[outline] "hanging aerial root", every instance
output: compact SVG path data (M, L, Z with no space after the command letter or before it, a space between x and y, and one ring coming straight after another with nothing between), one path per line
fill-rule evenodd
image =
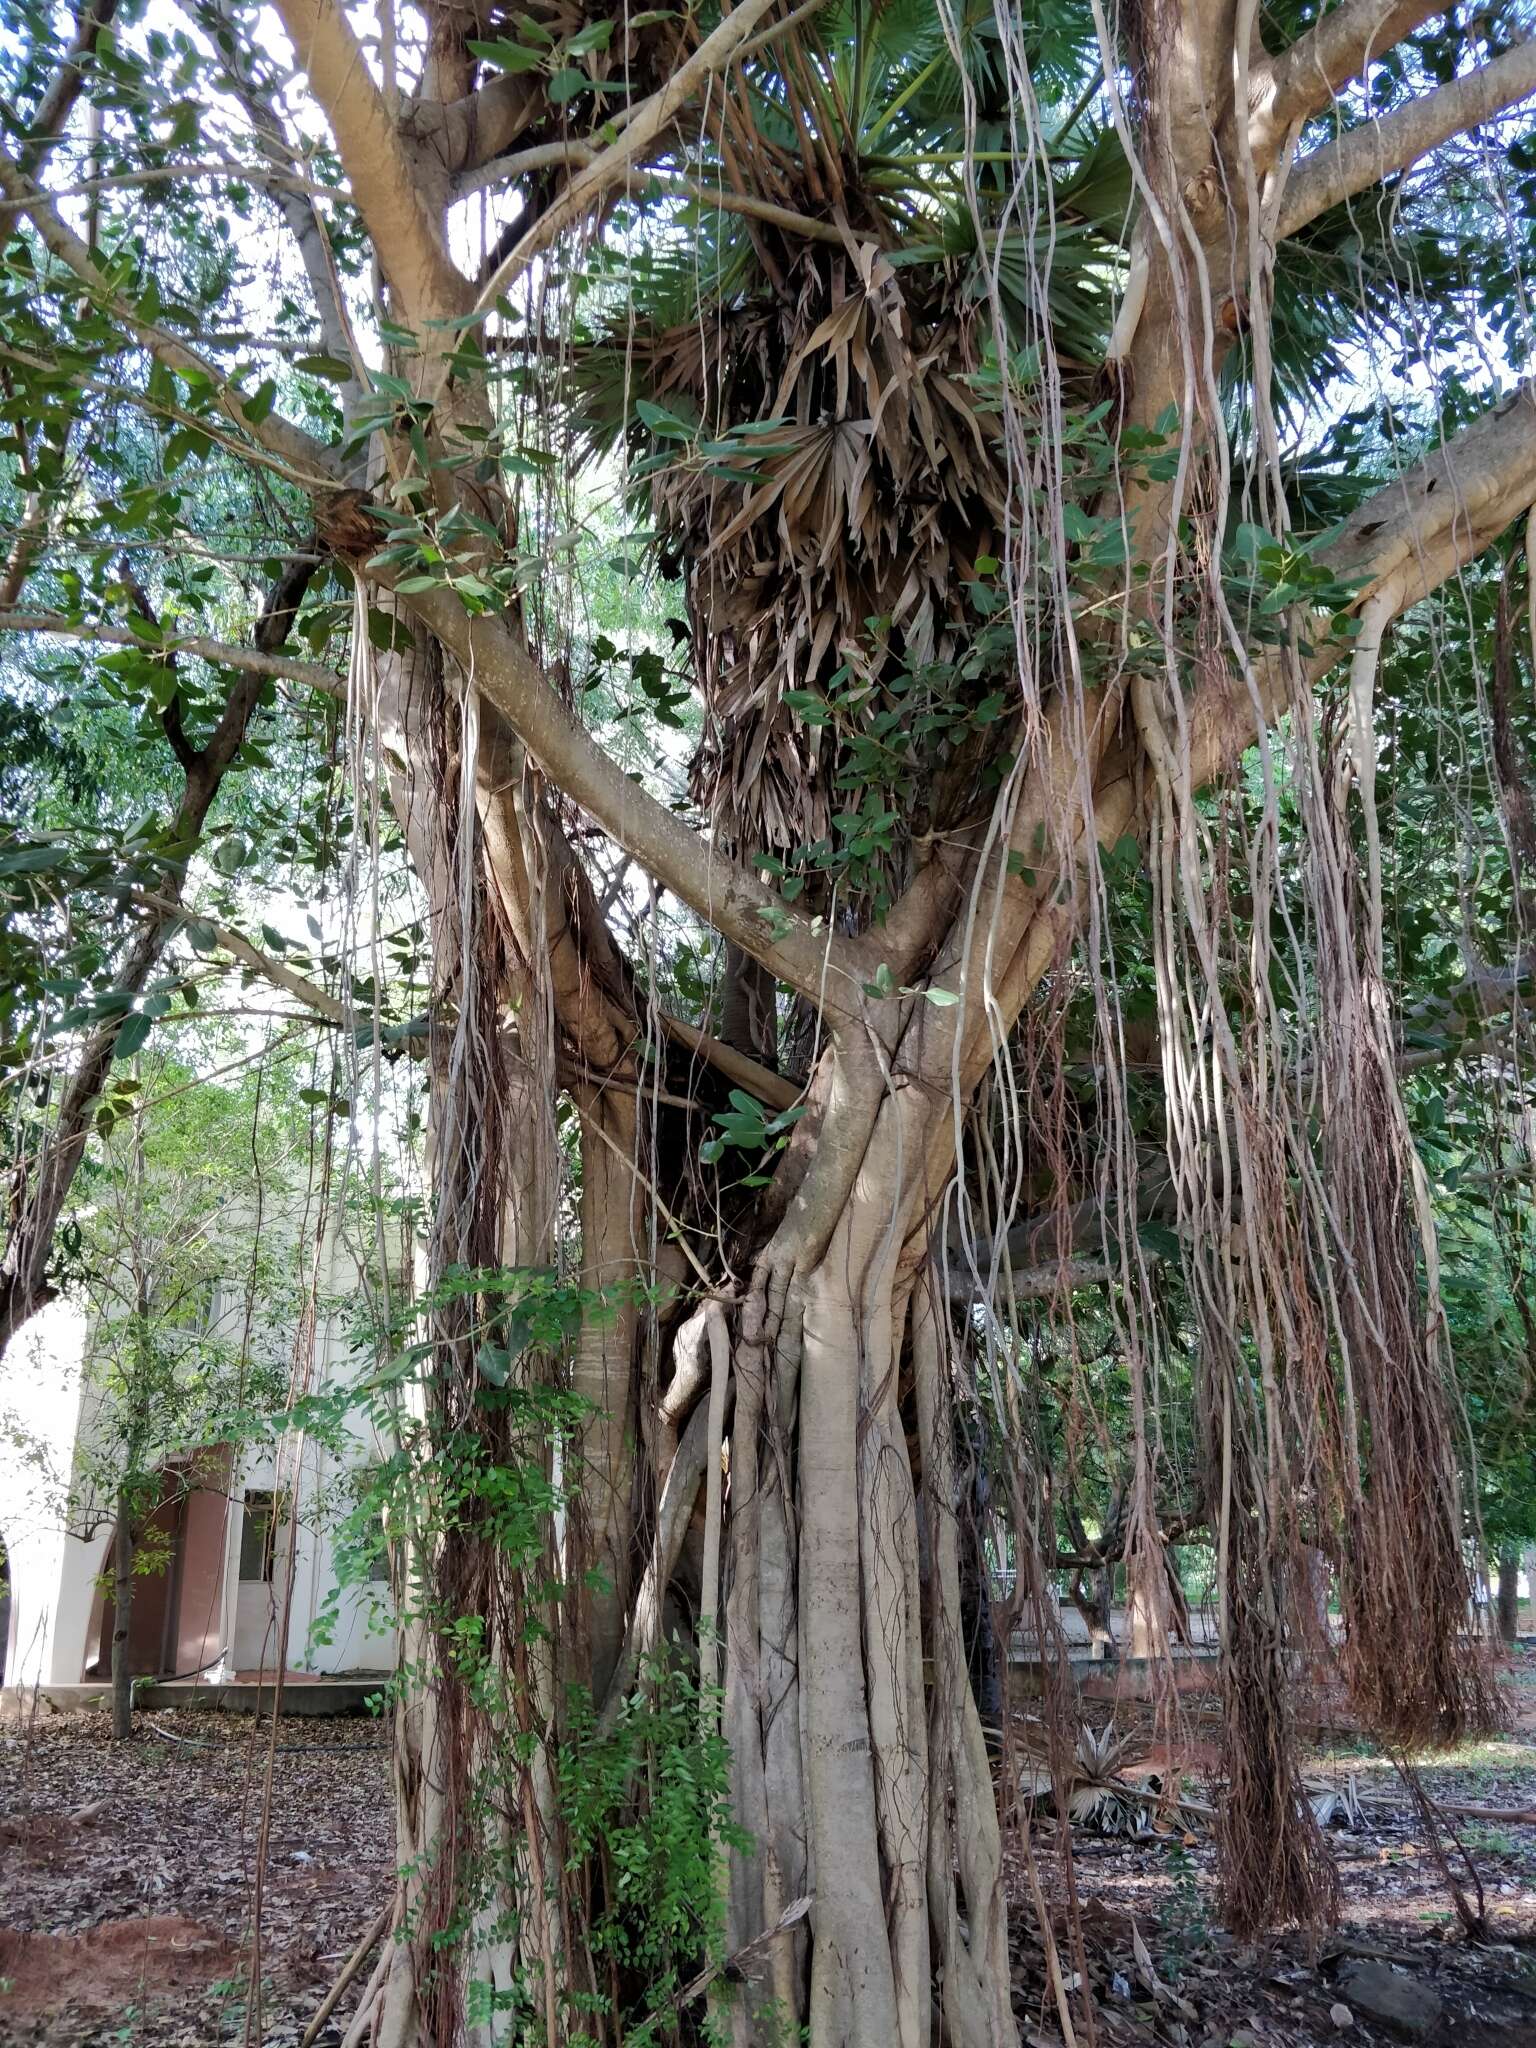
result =
M1239 1526L1231 1545L1222 1662L1224 1768L1226 1783L1216 1823L1223 1919L1243 1939L1271 1927L1293 1924L1317 1932L1333 1922L1337 1912L1337 1874L1302 1786L1291 1706L1293 1683L1272 1559L1258 1552L1254 1528Z
M1397 1457L1386 1473L1372 1469L1366 1503L1351 1535L1340 1587L1346 1633L1340 1659L1350 1698L1362 1721L1383 1740L1410 1750L1451 1746L1498 1729L1506 1717L1485 1649L1471 1634L1468 1573L1459 1548L1448 1541L1456 1503L1436 1485L1432 1463L1426 1458L1408 1486L1399 1483ZM1408 1413L1397 1426L1410 1438L1414 1419ZM1391 1567L1379 1569L1379 1561L1390 1553Z
M1359 1417L1355 1454L1364 1479L1341 1522L1347 1536L1340 1562L1345 1638L1341 1660L1351 1699L1369 1728L1397 1746L1452 1745L1499 1725L1500 1703L1484 1647L1473 1638L1459 1467L1452 1423L1448 1367L1434 1322L1434 1298L1426 1312L1416 1256L1415 1201L1407 1152L1394 1138L1401 1115L1389 1066L1375 1041L1375 1006L1366 1005L1359 1020L1347 1148L1335 1177L1358 1288L1342 1309Z

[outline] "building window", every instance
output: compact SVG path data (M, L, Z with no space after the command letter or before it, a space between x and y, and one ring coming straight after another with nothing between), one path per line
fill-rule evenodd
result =
M274 1576L276 1530L277 1521L275 1498L271 1491L246 1491L244 1498L244 1510L241 1535L239 1577L241 1583L271 1583Z
M391 1578L390 1560L383 1515L379 1513L369 1518L365 1539L369 1546L370 1559L368 1577L370 1583L389 1583Z

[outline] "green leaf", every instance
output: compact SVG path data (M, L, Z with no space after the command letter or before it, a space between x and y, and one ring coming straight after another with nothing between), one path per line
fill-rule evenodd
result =
M321 353L304 355L296 359L295 368L303 372L336 384L343 384L349 381L354 373L352 364L330 355Z
M636 401L635 410L642 422L650 428L653 433L662 438L691 439L694 431L693 427L666 408L651 401L641 399Z
M1180 1241L1176 1232L1165 1225L1155 1222L1146 1222L1138 1226L1137 1233L1138 1240L1144 1249L1158 1258L1173 1259L1179 1257Z
M588 23L568 39L565 46L570 55L577 56L607 49L612 39L614 24L611 19L600 19Z
M140 1050L150 1035L154 1019L138 1011L127 1016L119 1030L113 1048L113 1060L130 1058Z
M60 856L57 850L50 846L31 846L0 855L0 874L12 874L45 872L60 865Z
M492 1385L498 1387L506 1386L513 1358L507 1349L488 1343L481 1346L476 1355L476 1366L482 1378Z
M368 615L368 631L371 644L380 651L395 652L412 650L415 644L413 636L400 619L371 606Z
M469 40L466 46L470 53L506 73L515 74L528 72L538 67L543 62L543 51L504 38L492 40Z
M583 92L591 89L592 82L584 71L568 66L559 71L551 81L546 94L552 104L565 105Z
M265 380L251 398L242 402L241 411L248 423L255 427L263 424L273 411L277 395L276 383L270 378Z

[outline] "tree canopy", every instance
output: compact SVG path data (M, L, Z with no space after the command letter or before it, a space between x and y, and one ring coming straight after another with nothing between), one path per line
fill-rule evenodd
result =
M1467 1610L1475 1546L1532 1530L1530 922L1536 911L1536 400L1530 383L1536 37L1525 0L1469 14L1402 0L1156 0L1110 14L1097 0L762 0L605 13L585 0L87 2L78 15L27 3L1 39L0 1073L12 1129L0 1344L68 1280L68 1219L133 1106L130 1062L175 1038L195 1075L304 1063L285 1099L367 1228L420 1228L426 1280L360 1323L400 1442L373 1503L409 1555L399 1718L400 1937L377 1991L386 2042L656 2039L726 1953L745 1958L705 2001L736 2041L1012 2042L1002 1831L982 1729L977 1613L1005 1648L1026 1618L1048 1656L1059 1576L1115 1564L1164 1630L1170 1541L1214 1547L1224 1709L1223 1902L1238 1930L1328 1917L1331 1873L1296 1771L1294 1657L1304 1644L1393 1741L1452 1740L1496 1711ZM1342 1627L1320 1641L1312 1570L1333 1570Z

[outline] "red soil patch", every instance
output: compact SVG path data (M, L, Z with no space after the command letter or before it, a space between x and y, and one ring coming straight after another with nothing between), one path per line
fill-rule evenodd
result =
M175 1916L149 1916L111 1922L78 1934L19 1933L0 1928L0 2016L42 2015L57 2011L112 2010L196 1988L239 1973L239 1950L195 1923Z

